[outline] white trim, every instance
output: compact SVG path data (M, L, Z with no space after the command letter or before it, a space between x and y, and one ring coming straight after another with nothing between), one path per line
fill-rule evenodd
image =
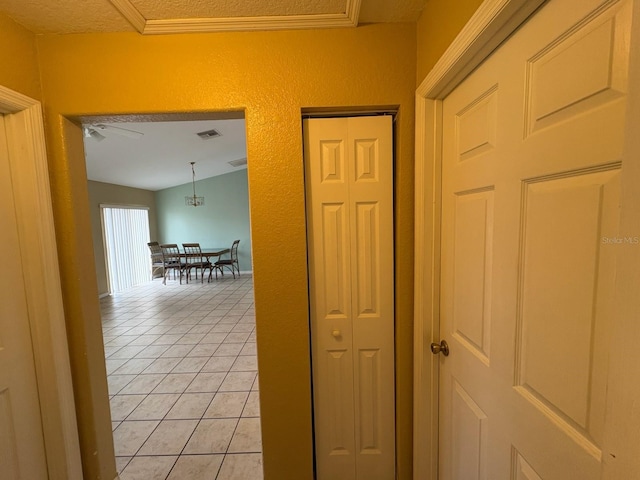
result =
M39 102L0 85L0 111L5 114L11 171L17 215L19 219L18 233L21 243L29 253L22 258L38 388L39 393L49 478L82 478L82 472L77 425L58 264L41 106Z
M438 391L437 366L429 349L430 343L438 338L439 317L440 219L440 170L441 166L440 143L441 100L450 92L497 47L523 23L545 0L485 0L432 69L416 91L416 156L415 179L415 275L414 322L414 479L437 480L438 446Z
M301 29L332 28L357 27L361 0L346 0L345 13L324 14L243 17L211 18L148 19L146 19L142 14L129 0L109 0L114 6L141 34L204 33L208 32Z

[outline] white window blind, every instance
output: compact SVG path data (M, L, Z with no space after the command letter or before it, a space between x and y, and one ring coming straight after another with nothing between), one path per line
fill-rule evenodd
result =
M149 241L149 231L148 210L144 208L101 206L108 276L111 293L115 293L139 284L150 281L151 275L150 253L147 245Z

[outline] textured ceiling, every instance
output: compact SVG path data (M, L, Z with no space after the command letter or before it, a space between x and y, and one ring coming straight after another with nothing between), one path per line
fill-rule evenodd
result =
M105 124L116 128L103 130L95 128L104 138L99 141L89 137L84 139L87 170L87 178L91 180L145 189L153 191L191 182L190 162L195 161L196 180L233 172L247 167L234 167L228 164L229 161L246 159L245 123L243 119L227 120L179 121L109 123L96 120L83 125ZM215 129L220 132L221 136L203 140L195 134L206 130ZM145 134L138 138L132 138L122 134L121 128Z
M208 19L212 20L254 17L272 19L287 19L296 16L321 19L327 16L344 16L347 9L360 3L359 14L354 20L360 23L412 22L418 19L426 0L54 0L0 0L0 11L35 33L77 33L143 31L145 22L161 21L170 23L182 19ZM243 30L247 25L240 24L230 29ZM128 12L126 19L121 10ZM260 28L269 28L260 23ZM330 22L321 26L331 26ZM192 28L188 31L198 31Z
M207 17L216 18L264 16L299 15L309 15L345 13L345 0L316 0L312 1L300 0L290 0L286 1L276 0L191 0L187 2L183 0L129 0L146 19L187 18L198 18Z
M145 31L145 24L158 21L171 23L183 19L208 19L214 24L220 19L266 18L265 22L257 22L252 29L268 28L273 19L307 18L345 17L356 12L352 24L365 23L414 22L419 18L426 0L53 0L0 0L0 13L7 15L33 32L40 34L53 33L58 34ZM143 137L137 140L107 131L101 131L106 138L99 142L91 138L85 138L85 146L88 178L92 180L154 190L190 182L190 161L195 161L197 178L201 179L238 170L226 162L246 157L244 120L225 120L150 122L141 119L133 123L111 123L109 118L87 120L87 122L117 126L144 133ZM223 136L203 141L194 134L210 128L217 128ZM226 29L243 30L247 24L238 23ZM303 28L286 22L278 28ZM329 21L319 26L333 26ZM187 31L198 31L196 25Z

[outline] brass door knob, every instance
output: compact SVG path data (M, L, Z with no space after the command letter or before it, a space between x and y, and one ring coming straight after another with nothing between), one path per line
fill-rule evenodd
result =
M434 355L437 354L441 353L445 356L449 356L449 348L447 342L443 339L439 344L437 343L432 343L430 347L431 351Z

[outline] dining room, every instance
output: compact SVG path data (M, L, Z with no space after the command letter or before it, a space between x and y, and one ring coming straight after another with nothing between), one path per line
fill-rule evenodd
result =
M121 478L206 478L229 479L241 472L246 479L262 479L262 466L259 397L244 121L241 117L223 119L109 123L96 119L84 125L88 192L103 333L106 369L117 468ZM149 243L156 243L162 254L173 244L178 268L154 270ZM142 262L141 270L135 274L136 264Z
M87 169L87 183L98 290L100 298L123 289L152 279L148 242L182 245L197 242L204 251L230 249L234 240L240 240L238 247L238 265L241 272L248 273L252 271L245 128L243 118L227 118L214 120L185 120L103 123L98 120L85 124L85 145ZM132 215L132 210L146 211L147 220L115 219L112 227L111 219L105 217L105 208L118 210L125 217ZM213 260L230 259L228 252ZM135 225L140 221L148 221L148 227ZM103 138L93 137L98 132ZM132 273L137 264L138 272Z

